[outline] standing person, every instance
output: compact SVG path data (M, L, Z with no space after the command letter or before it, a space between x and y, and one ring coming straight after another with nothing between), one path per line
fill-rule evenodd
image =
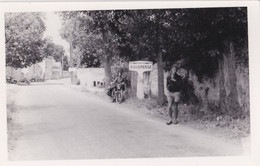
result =
M178 109L178 105L180 101L181 97L182 83L182 77L179 75L177 73L178 68L175 66L174 65L171 69L167 78L167 92L168 108L170 120L165 124L169 125L173 123L174 124L178 124L178 114L179 110ZM173 107L174 109L174 120L173 117Z

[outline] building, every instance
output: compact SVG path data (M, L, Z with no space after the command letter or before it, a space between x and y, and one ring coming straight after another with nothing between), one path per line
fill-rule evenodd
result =
M24 78L24 74L22 73L21 69L17 69L10 67L6 67L6 77L12 77L14 80L19 81L23 79Z
M32 80L37 81L44 80L44 73L42 67L38 64L34 64L28 68L24 69L22 69L22 70L24 74L24 78L26 78L28 80Z
M13 78L18 81L19 81L25 78L25 79L30 80L41 81L51 79L58 79L62 78L62 67L60 62L56 62L53 57L45 57L43 61L26 68L20 69L15 69L11 67L6 67L6 76L9 76Z

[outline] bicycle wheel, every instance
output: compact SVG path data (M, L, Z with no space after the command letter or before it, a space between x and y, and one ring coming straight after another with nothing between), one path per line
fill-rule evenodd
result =
M121 103L123 98L122 91L119 91L116 95L116 101L117 103Z

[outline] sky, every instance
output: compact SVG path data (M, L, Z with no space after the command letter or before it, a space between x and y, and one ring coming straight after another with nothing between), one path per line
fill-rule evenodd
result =
M69 43L65 40L61 38L59 30L61 29L61 20L59 16L53 12L47 12L45 16L46 18L45 20L46 30L44 34L44 37L48 37L48 36L52 38L54 43L57 44L64 46L65 52L66 52L65 55L69 55Z

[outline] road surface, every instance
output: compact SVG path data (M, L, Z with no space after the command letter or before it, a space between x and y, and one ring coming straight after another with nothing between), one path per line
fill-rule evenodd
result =
M22 86L12 85L13 93L8 93L14 102L15 106L15 111L13 112L11 124L8 124L9 132L9 156L9 160L56 160L79 159L140 158L164 157L203 156L218 156L241 155L241 150L240 146L231 144L219 139L196 130L185 127L180 124L167 126L164 122L144 116L121 105L117 104L96 96L81 92L73 86L66 85L58 82L34 84L28 86Z

